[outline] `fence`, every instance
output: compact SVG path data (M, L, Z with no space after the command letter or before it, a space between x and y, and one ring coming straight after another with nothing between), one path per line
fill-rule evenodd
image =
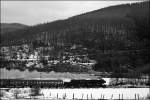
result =
M103 99L111 100L115 99L120 100L130 100L128 99L137 100L144 100L150 95L149 90L149 88L123 88L119 89L121 88L116 89L110 88L104 88L106 89L101 88L97 89L96 88L94 89L41 89L40 93L42 94L43 98L48 99L52 98L59 99L64 99L79 100L77 99L84 100L105 100Z

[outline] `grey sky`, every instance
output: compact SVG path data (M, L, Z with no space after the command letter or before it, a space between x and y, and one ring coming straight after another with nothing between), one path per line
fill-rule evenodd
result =
M98 9L113 5L114 5L137 2L137 1L133 0L135 1L1 1L1 22L4 23L21 23L29 25L33 25L41 23L55 21L53 20L65 19L72 16Z

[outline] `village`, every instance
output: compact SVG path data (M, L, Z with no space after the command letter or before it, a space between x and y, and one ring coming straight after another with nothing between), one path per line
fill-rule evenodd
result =
M48 66L66 65L75 65L85 67L89 69L93 69L92 68L96 63L96 61L88 58L88 54L86 52L86 48L84 48L81 46L74 45L70 46L64 46L64 51L62 52L60 52L54 55L53 53L55 50L56 49L52 46L51 48L50 46L46 47L40 47L33 49L34 48L30 45L24 44L25 45L18 46L2 47L1 50L1 61L3 61L5 65L5 62L9 62L9 63L13 62L13 64L10 68L16 67L18 66L16 64L17 64L21 65L19 66L18 67L22 66L22 63L24 66L22 67L31 68L39 68L41 69ZM4 65L0 66L3 67Z

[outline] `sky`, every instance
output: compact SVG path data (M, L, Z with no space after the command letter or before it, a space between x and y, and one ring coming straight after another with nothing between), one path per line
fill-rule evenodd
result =
M137 1L133 0L135 1L128 0L130 1L123 0L125 1L115 1L111 0L113 1L1 1L1 23L20 23L28 25L34 25L43 23L47 22L51 22L57 20L67 19L69 17L81 14L87 12L110 6L115 5L130 3L138 2L139 0Z

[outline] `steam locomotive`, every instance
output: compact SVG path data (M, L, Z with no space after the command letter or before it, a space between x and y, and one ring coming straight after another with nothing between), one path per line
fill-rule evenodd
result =
M23 79L0 79L0 88L21 88L25 87L38 88L91 88L106 87L105 82L105 80L101 79L94 80L92 79L72 79L65 81L67 80L53 79L49 80L47 79L29 79L27 80Z

